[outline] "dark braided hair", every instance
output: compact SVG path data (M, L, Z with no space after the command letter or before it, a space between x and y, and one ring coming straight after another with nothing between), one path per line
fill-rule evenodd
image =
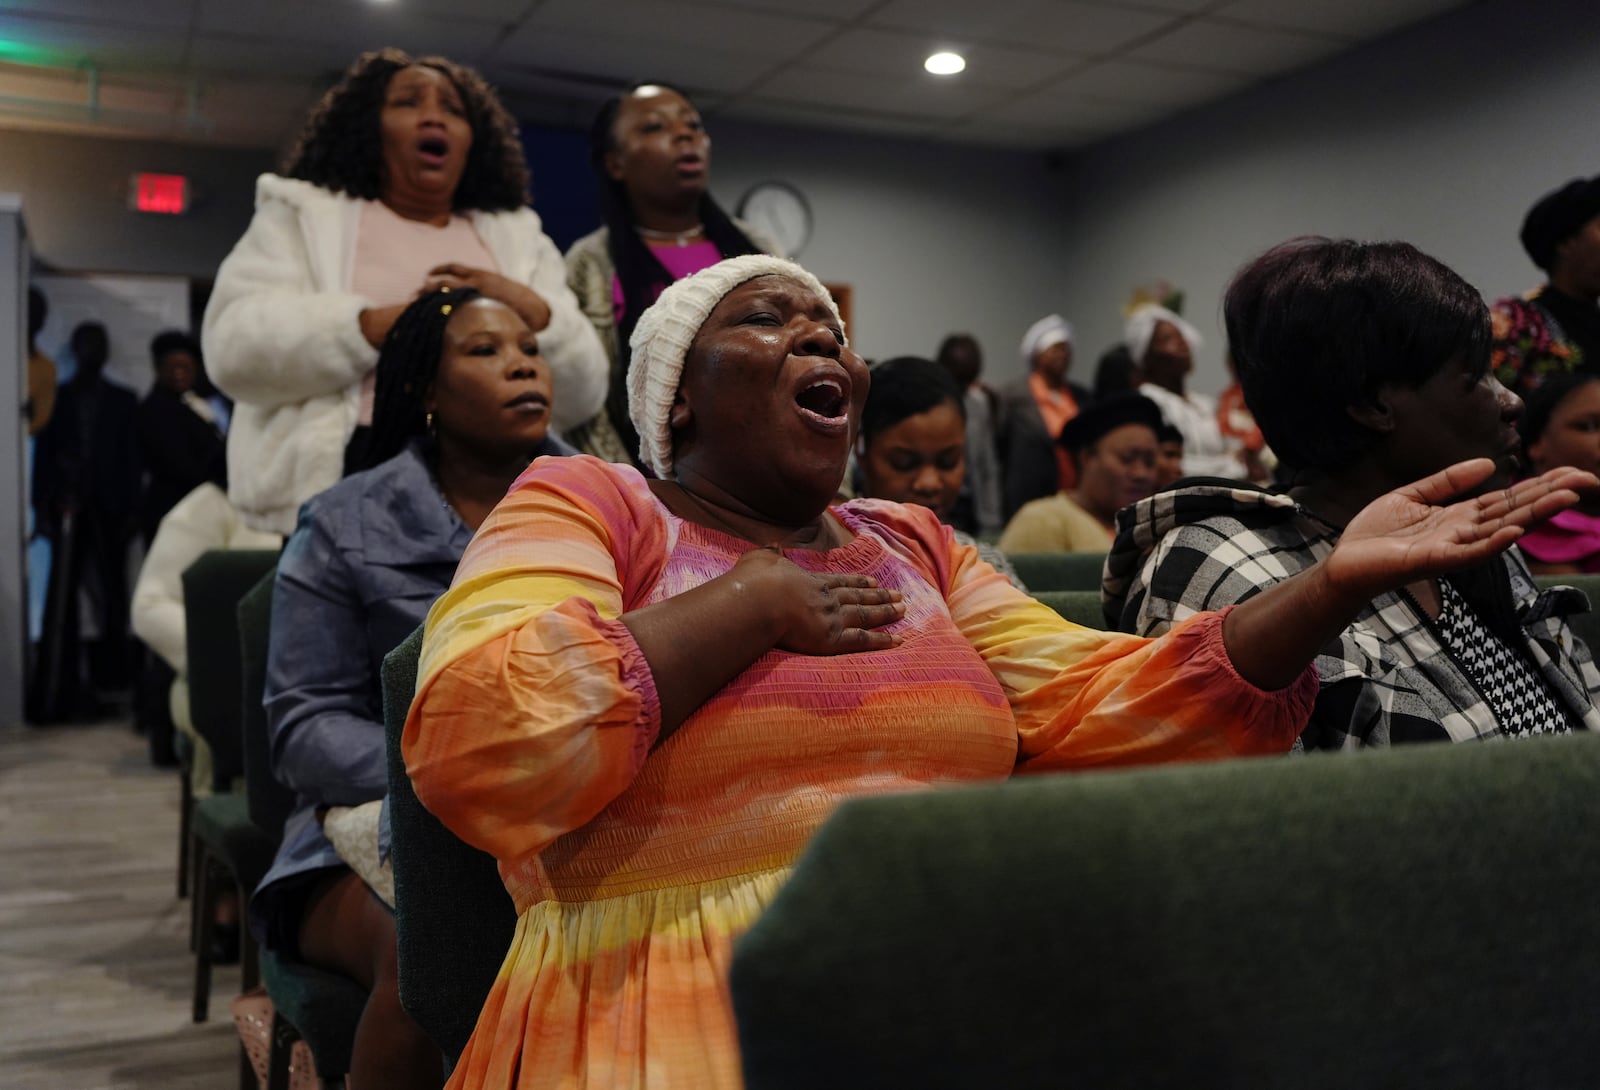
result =
M309 115L296 144L283 166L283 175L357 198L375 200L381 196L384 164L381 131L381 115L389 82L395 73L414 64L435 69L451 80L463 100L473 138L451 206L456 211L512 212L528 203L529 176L517 126L491 86L474 70L437 56L416 58L392 48L362 54Z
M372 468L400 453L412 439L427 435L424 403L435 379L442 355L444 331L456 311L481 296L479 292L466 287L428 292L407 306L386 335L376 367L376 381L372 421L364 446L348 467L350 474Z
M627 408L626 376L630 354L629 340L640 315L654 300L653 291L672 282L674 278L636 231L633 210L624 185L607 174L605 157L617 148L615 125L622 103L641 87L652 86L674 91L693 105L688 95L670 84L645 80L608 99L599 110L590 127L590 158L599 188L599 209L608 234L608 252L622 290L623 306L617 329L618 357L614 364L607 404L608 416L631 453L639 451L639 441ZM707 239L714 244L722 258L762 252L738 227L707 191L699 197L698 213Z

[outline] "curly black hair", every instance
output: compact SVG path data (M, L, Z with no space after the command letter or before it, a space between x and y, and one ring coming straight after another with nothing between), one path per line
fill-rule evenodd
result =
M465 105L473 139L452 206L455 211L511 212L528 204L529 174L516 123L489 84L475 70L436 56L413 58L401 50L390 48L362 54L311 112L295 146L284 163L282 174L354 197L375 200L381 196L383 161L380 117L389 81L395 73L414 64L438 70L453 82Z

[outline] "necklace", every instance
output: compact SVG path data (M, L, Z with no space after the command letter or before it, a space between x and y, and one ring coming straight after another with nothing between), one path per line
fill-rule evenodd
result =
M634 227L638 234L644 238L657 241L672 242L681 247L687 246L692 239L703 234L703 225L698 224L688 229L677 232L661 231L639 226Z

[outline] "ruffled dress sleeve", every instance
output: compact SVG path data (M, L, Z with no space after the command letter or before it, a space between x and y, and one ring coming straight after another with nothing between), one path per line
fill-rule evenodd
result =
M666 557L666 527L637 472L582 456L538 459L485 521L461 561L453 585L428 614L418 686L401 742L406 765L422 803L463 839L501 859L529 856L594 817L631 784L660 730L659 704L650 668L620 616L653 584Z
M1010 702L1018 734L1018 771L1036 771L1287 753L1310 717L1317 690L1317 672L1310 665L1290 686L1278 691L1261 690L1241 677L1228 657L1221 630L1226 611L1194 616L1160 638L1150 639L1082 628L1014 588L969 546L956 544L949 529L906 509L908 521L903 531L933 564L928 576L943 591L953 622L987 664Z

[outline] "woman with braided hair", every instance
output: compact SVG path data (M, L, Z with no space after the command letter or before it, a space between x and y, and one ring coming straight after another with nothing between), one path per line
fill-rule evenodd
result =
M398 995L392 877L387 868L387 827L381 811L386 786L379 664L423 619L434 600L447 588L472 533L535 456L573 453L549 432L552 403L551 376L536 336L513 307L473 290L444 288L427 293L403 311L390 328L378 361L373 424L353 462L358 471L307 503L278 567L265 692L274 774L299 796L275 863L252 899L251 924L261 942L280 956L349 976L371 991L352 1054L351 1087L437 1087L442 1080L438 1052L401 1007Z
M698 111L685 93L662 83L641 83L603 103L590 128L590 159L596 177L603 226L573 244L566 256L568 283L611 358L611 376L605 409L568 436L583 451L610 461L640 463L639 438L628 416L626 386L631 333L642 313L669 283L725 259L743 254L780 252L776 244L725 212L708 191L712 145Z
M481 75L440 57L418 58L390 49L362 55L313 112L282 173L259 178L255 219L220 269L202 328L204 348L215 382L238 403L229 438L230 496L251 527L289 533L299 505L349 472L366 443L361 431L372 423L375 361L388 329L417 294L443 286L470 287L511 307L539 338L559 405L553 420L557 432L590 418L603 402L608 372L606 353L567 286L560 254L527 204L528 173L515 123Z

